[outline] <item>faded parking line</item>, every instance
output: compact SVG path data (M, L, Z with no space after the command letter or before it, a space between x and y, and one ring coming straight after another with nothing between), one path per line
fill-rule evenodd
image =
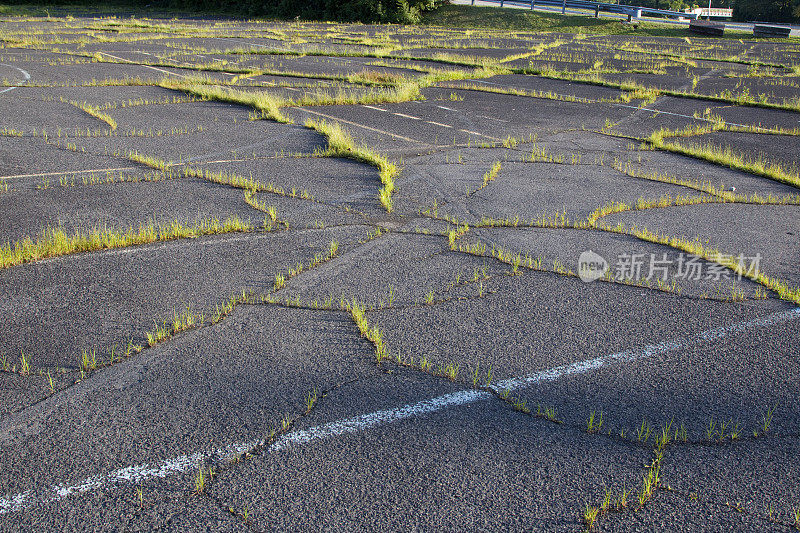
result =
M31 77L29 73L21 68L14 66L6 64L0 64L0 65L15 69L23 74L24 79L21 85L24 85L27 81L31 79ZM20 86L13 86L0 90L0 94L11 91L19 87Z

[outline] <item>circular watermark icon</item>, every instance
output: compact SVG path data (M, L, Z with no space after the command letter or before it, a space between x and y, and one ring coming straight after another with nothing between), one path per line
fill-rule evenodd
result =
M594 281L603 277L609 269L609 264L603 257L591 250L588 250L581 253L579 257L578 270L579 278L586 283Z

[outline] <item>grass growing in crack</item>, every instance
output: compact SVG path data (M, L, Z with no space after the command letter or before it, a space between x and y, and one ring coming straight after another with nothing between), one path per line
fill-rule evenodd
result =
M170 78L166 78L158 84L162 87L183 92L209 100L246 105L252 107L261 112L263 117L282 123L292 123L291 119L284 116L281 111L281 107L288 105L289 101L277 95L267 92L254 92L207 84L196 81L181 81Z
M97 369L98 365L96 349L83 349L80 356L79 363L79 368L82 372L87 373Z
M727 440L737 440L741 433L741 429L738 423L734 423L733 421L723 421L725 420L715 421L712 416L705 431L705 440L709 442L721 442Z
M154 329L145 333L148 346L152 347L170 338L176 334L203 326L207 323L215 324L232 312L236 305L247 301L251 298L244 289L242 292L233 294L230 298L216 305L213 313L207 318L204 313L192 313L190 306L180 312L173 311L173 316L169 319L164 320L160 323L154 320ZM137 347L129 344L128 351Z
M91 116L109 125L112 131L117 130L117 122L109 115L101 111L97 106L93 106L85 102L69 101L70 104L82 110ZM62 97L61 102L67 102Z
M768 433L770 430L772 423L774 411L777 406L772 406L774 407L769 408L762 414L762 418L761 422L760 429L762 435ZM759 436L759 430L754 430L753 435L755 437Z
M456 229L453 229L448 232L448 236L449 244L451 250L457 250L456 241L458 240L469 231L469 224L464 224L462 225L457 225Z
M305 401L306 413L311 412L318 400L318 392L316 388L307 394Z
M22 351L21 352L19 363L19 369L16 371L21 375L29 375L31 371L31 367L30 364L31 358Z
M593 410L590 414L587 423L587 433L596 433L600 431L602 427L603 423L603 414L602 409L598 414Z
M338 124L325 121L315 121L308 119L304 125L322 134L327 138L328 146L326 150L316 154L327 157L342 157L369 164L378 168L380 173L379 175L382 186L379 190L378 200L389 213L393 210L392 195L395 189L394 180L400 172L396 164L389 161L386 157L363 145L357 145L350 134Z
M600 512L599 508L590 506L589 504L586 504L583 513L582 517L586 532L587 531L591 531L595 526Z
M699 239L691 240L679 237L658 235L645 228L640 229L636 228L625 229L621 224L614 228L603 227L598 229L619 233L626 233L644 241L665 245L683 251L728 268L738 275L749 279L776 293L780 299L800 304L800 287L793 287L784 281L767 275L744 265L742 261L731 255L722 254L718 250L706 247Z
M492 166L482 177L482 182L481 186L468 194L472 195L480 191L486 187L489 183L495 180L499 173L502 167L501 161L496 161Z
M207 467L202 463L200 463L193 477L194 487L194 493L198 495L204 494L207 490L211 481L212 481L215 473L211 467Z
M562 423L560 419L558 418L556 409L551 406L545 406L537 405L536 416L543 418L552 422L558 423Z
M431 290L425 295L425 304L428 305L432 305L434 302L434 292L435 291Z
M437 373L440 375L446 377L451 381L455 381L458 377L460 366L452 363L445 365L439 365Z
M665 141L670 135L675 136L680 134L666 130L661 130L652 134L647 140L649 144L658 149L689 156L734 169L740 170L798 187L800 187L800 175L796 169L787 169L777 163L765 160L762 156L751 158L739 153L734 152L729 146L722 148L709 143L704 145L692 143L687 146Z
M35 241L28 237L0 247L0 269L47 258L106 249L119 248L184 238L192 238L207 235L249 231L253 228L248 221L243 221L234 215L222 221L216 218L198 221L192 224L185 224L178 220L165 224L150 223L141 225L136 229L130 227L126 230L115 230L111 228L98 228L83 232L77 230L70 236L62 227L46 228Z
M652 428L648 420L643 420L637 431L637 441L646 443L651 435Z
M171 167L173 166L173 163L167 162L158 158L142 154L132 150L127 156L130 160L164 172L169 172Z
M351 316L360 332L362 336L371 342L375 347L375 356L378 364L388 357L388 347L384 340L382 332L377 325L371 327L365 315L365 309L358 301L354 300L347 305Z
M256 190L244 190L244 201L253 208L266 213L262 227L263 231L272 231L277 225L282 224L287 230L289 227L289 223L283 220L279 220L277 208L273 205L267 206L265 202L260 201L256 195Z
M639 508L643 507L646 502L653 498L654 491L658 488L660 481L661 466L663 458L663 448L656 448L654 459L648 467L642 482L642 487L638 495L638 500Z
M749 195L739 194L727 189L722 185L715 185L709 181L690 180L653 172L649 173L636 172L632 167L631 161L624 163L615 159L611 167L631 177L681 186L716 197L721 201L727 202L748 203L764 205L783 204L800 204L800 195L787 194L782 196L778 196L771 194L763 195L755 192ZM624 203L610 202L595 211L590 218L596 220L611 213L602 214L605 209L613 209L615 205L625 205ZM627 206L632 210L632 206Z

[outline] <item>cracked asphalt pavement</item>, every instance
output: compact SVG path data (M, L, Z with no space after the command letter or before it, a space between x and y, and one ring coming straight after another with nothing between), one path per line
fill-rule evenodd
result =
M0 18L0 527L4 531L150 530L209 531L325 530L788 531L800 528L800 360L799 46L794 42L471 30L470 34L445 28L191 19L85 17Z

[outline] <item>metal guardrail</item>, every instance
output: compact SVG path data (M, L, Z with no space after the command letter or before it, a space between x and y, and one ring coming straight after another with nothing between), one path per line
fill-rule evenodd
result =
M695 13L689 13L636 6L619 4L615 4L600 2L594 2L586 0L483 0L486 1L496 3L502 7L505 3L519 5L529 5L531 9L538 5L557 7L562 7L562 12L568 8L573 9L579 9L594 10L597 17L600 11L627 15L629 20L633 18L639 18L644 14L695 20L699 16Z

